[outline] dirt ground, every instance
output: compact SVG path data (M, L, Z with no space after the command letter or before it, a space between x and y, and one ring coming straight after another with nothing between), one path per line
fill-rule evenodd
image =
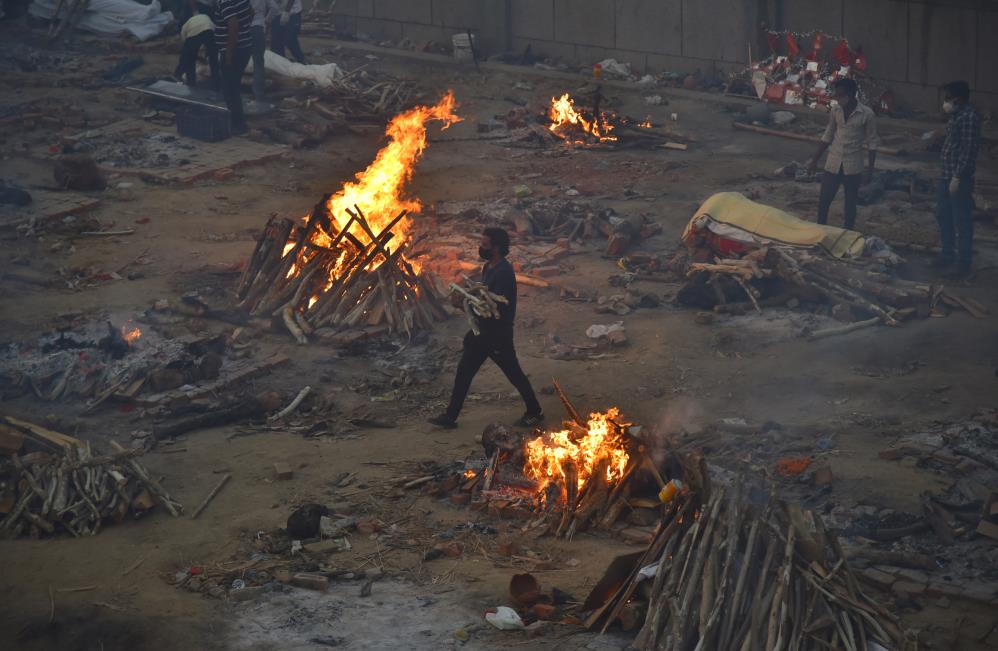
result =
M385 380L397 368L391 348L366 347L344 352L320 345L298 346L283 333L254 335L252 354L284 353L292 364L253 382L291 396L307 383L344 411L360 407L395 427L362 428L312 439L292 431L261 431L240 436L231 426L193 432L145 454L144 462L190 512L225 472L233 479L197 521L156 511L138 521L109 527L93 538L22 539L2 542L0 641L9 649L140 649L495 648L625 648L630 638L618 633L602 638L562 625L537 638L492 630L481 617L486 608L506 604L509 576L530 569L544 584L584 598L614 555L640 549L604 534L585 534L571 542L544 538L526 543L545 563L500 558L496 551L498 537L515 535L516 526L416 493L386 501L379 490L418 461L461 459L481 452L475 438L489 422L512 422L522 407L497 369L484 367L456 431L434 430L424 421L445 403L466 324L454 317L404 354L426 353L444 364L430 381L392 389ZM516 344L524 367L538 388L557 378L580 406L597 409L618 405L632 421L695 437L703 426L727 417L783 425L775 450L730 433L722 443L739 451L740 462L766 472L783 455L814 454L831 466L836 481L829 493L783 479L785 491L825 510L862 505L917 513L920 493L948 483L932 471L878 458L878 452L904 435L967 418L979 408L996 406L998 346L993 317L975 319L963 311L813 342L798 337L805 315L782 309L698 325L694 310L672 306L638 310L624 317L594 313L593 304L561 301L557 290L521 286ZM534 150L478 139L475 125L512 108L505 96L540 101L584 83L492 66L482 71L342 49L329 40L306 39L306 51L352 68L361 63L418 81L428 101L453 88L464 121L443 133L431 127L430 144L409 188L433 214L451 202L511 199L516 185L529 185L533 198L564 197L568 188L621 214L647 213L664 228L639 249L669 255L698 203L717 191L734 190L813 219L818 186L774 177L776 167L809 157L813 145L731 130L732 105L716 95L668 94L668 106L646 106L639 88L607 91L618 110L669 125L692 141L688 151L592 151L562 147ZM114 178L92 215L106 228L134 228L128 237L3 236L1 263L51 275L67 267L116 268L146 251L140 276L76 290L43 288L6 279L0 287L3 344L26 341L52 328L55 315L74 311L95 318L135 319L157 299L174 299L191 288L229 290L236 276L214 272L247 260L256 234L271 213L296 217L367 165L383 142L377 133L338 135L315 148L293 150L272 161L183 185L156 184L129 177ZM307 501L346 503L353 512L394 524L389 536L351 534L352 550L333 557L332 564L345 569L380 569L389 574L361 598L359 582L337 582L326 596L298 589L236 604L173 587L178 570L232 561L256 532L280 528L294 506ZM934 649L998 649L995 611L979 604L940 605L927 598L899 613ZM25 396L3 404L3 412L34 420L99 444L150 427L140 413L108 409L82 415L82 403L46 403ZM54 93L96 116L135 116L145 109L135 94L120 88L55 86L70 73L44 69L31 84L0 79L6 105ZM58 141L58 133L5 134L0 176L30 189L53 186L47 148ZM936 239L931 207L898 214L881 203L860 208L858 228L896 240L931 243ZM621 319L630 343L601 359L560 361L545 355L549 335L582 342L586 326ZM555 284L611 295L608 277L619 270L595 242L571 256ZM995 312L998 247L980 242L976 276L959 289ZM444 531L472 521L492 527L495 533L465 534L462 557L422 562L422 552ZM880 156L878 168L912 169L934 179L930 153L901 158ZM172 70L173 55L148 50L141 76L164 76ZM906 252L905 278L930 281L929 256ZM181 327L191 332L232 332L232 325L194 318ZM916 129L882 128L895 142L917 144ZM273 481L272 465L283 460L294 468L292 481ZM562 411L555 396L541 392L543 407L555 419ZM994 161L981 155L980 179L997 179ZM669 298L670 287L639 282L640 289ZM357 473L347 487L331 483L345 472ZM982 240L996 237L994 224L981 223ZM996 581L994 567L979 578ZM831 221L842 219L838 201Z

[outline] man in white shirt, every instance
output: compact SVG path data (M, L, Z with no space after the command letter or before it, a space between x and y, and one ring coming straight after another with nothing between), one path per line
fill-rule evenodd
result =
M835 101L830 112L829 121L818 149L807 166L812 173L816 168L819 158L828 149L828 153L822 177L817 220L819 224L827 224L828 212L840 185L844 186L844 228L851 231L854 227L857 209L858 192L862 183L868 183L872 177L880 141L877 132L875 115L870 108L858 102L857 97L858 86L853 79L843 78L833 83ZM863 155L864 144L869 151L867 168L864 174Z
M251 5L253 12L253 17L251 25L252 39L253 85L254 98L258 102L263 102L265 98L265 71L266 27L268 20L281 12L276 0L251 0Z
M299 42L299 34L301 30L301 21L302 5L301 0L276 0L280 5L280 13L271 19L271 50L281 56L285 56L285 48L289 49L296 62L303 64L307 63Z

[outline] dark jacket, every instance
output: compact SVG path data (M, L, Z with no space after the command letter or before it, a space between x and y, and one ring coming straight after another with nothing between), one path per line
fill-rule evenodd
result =
M517 289L515 272L509 261L503 258L494 266L484 265L482 271L482 281L492 293L503 296L508 300L508 304L499 304L500 319L483 318L478 320L480 327L487 328L499 325L511 328L515 318L517 298Z

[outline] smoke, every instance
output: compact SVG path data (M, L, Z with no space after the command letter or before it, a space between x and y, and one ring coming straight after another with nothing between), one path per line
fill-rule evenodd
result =
M668 402L656 420L653 428L643 438L653 459L657 464L661 464L664 460L668 450L676 448L684 436L699 433L705 427L703 408L697 400L687 397L679 397Z

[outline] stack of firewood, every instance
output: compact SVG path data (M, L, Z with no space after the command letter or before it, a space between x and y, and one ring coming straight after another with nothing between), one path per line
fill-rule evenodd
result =
M903 280L883 271L883 263L874 257L843 260L815 251L804 251L788 247L767 246L754 250L741 257L715 258L714 262L696 262L689 264L687 275L691 280L706 274L708 284L714 287L718 301L715 311L726 312L737 311L738 305L727 302L718 282L727 279L741 287L751 308L760 312L767 305L783 304L788 296L785 292L763 300L757 281L777 278L787 284L801 288L834 304L848 306L852 313L865 318L849 325L811 333L811 338L819 338L881 323L893 326L919 313L929 314L939 303L964 309L977 316L985 311L980 304L945 291L942 286Z
M95 456L89 447L78 440L8 416L2 425L5 444L12 440L24 441L24 437L42 442L46 450L19 454L15 452L0 460L0 499L4 514L0 521L0 536L13 538L26 534L35 536L68 532L77 537L96 534L105 522L122 522L130 513L137 517L158 503L176 518L184 509L135 458L143 453L142 449L125 449L115 445L115 453Z
M389 246L395 236L391 229L406 217L406 212L399 213L380 233L374 233L360 209L349 210L350 218L341 230L328 213L328 194L316 205L305 223L297 224L288 219L270 219L238 284L237 293L240 307L253 315L280 318L286 328L300 344L308 343L308 336L324 326L336 331L367 328L369 333L411 333L415 330L432 328L434 323L448 318L434 280L427 272L417 272L404 254L409 242L398 242L393 251ZM316 235L323 232L331 238L329 245L319 245Z
M728 491L711 487L703 463L694 461L685 464L690 473L685 477L693 489L678 496L666 509L654 539L629 573L590 614L586 626L608 628L615 620L641 630L633 646L638 649L715 649L720 651L758 648L771 649L907 649L913 645L897 621L880 603L865 594L847 562L835 534L825 529L819 516L775 499L764 510L747 506L740 483ZM655 577L641 580L651 567Z

